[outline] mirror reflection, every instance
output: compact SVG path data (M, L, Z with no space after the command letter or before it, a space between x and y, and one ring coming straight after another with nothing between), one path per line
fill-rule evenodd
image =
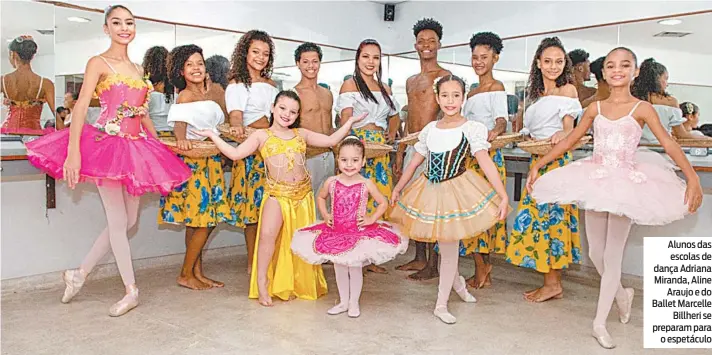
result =
M53 131L55 126L54 117L55 105L54 60L55 56L54 39L54 6L32 2L2 2L2 22L1 29L3 44L0 53L0 65L2 76L0 82L3 99L1 122L2 140L21 140L26 141Z

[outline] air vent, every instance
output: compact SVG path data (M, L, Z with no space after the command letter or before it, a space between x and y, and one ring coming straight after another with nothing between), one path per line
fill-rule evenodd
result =
M691 34L692 33L686 32L671 32L665 31L654 35L654 37L679 38L684 37Z
M54 35L54 30L52 29L46 30L42 30L38 29L36 31L43 35Z

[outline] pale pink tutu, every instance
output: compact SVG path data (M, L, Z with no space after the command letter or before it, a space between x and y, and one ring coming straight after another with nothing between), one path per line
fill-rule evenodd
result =
M638 150L635 154L635 163L632 169L607 165L595 162L592 157L583 159L544 174L535 182L532 197L539 203L577 204L580 208L602 212L607 212L628 217L637 225L663 225L684 218L689 211L684 202L686 183L673 172L674 166L659 154L645 150Z
M149 192L155 192L166 195L191 177L191 171L187 165L160 142L153 138L126 138L115 135L109 135L90 125L84 125L80 141L81 157L80 182L90 182L100 185L106 181L116 181L124 185L129 193L137 196ZM69 141L69 129L64 129L44 136L26 144L28 160L35 166L56 179L63 179L63 166L67 157L67 149Z
M366 227L361 230L344 230L340 228L331 228L324 223L320 223L298 230L293 237L291 247L293 252L308 263L316 265L329 261L339 265L344 265L353 267L371 264L381 264L393 259L399 254L405 253L408 247L408 239L400 235L392 225L382 222L377 223Z

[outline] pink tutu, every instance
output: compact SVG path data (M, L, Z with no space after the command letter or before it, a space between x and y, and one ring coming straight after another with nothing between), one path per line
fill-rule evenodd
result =
M129 193L137 196L149 192L155 192L166 195L191 177L191 171L182 160L157 140L153 138L127 138L116 135L109 135L90 125L84 125L80 141L81 159L80 182L91 182L99 185L108 180L117 181L124 185ZM44 136L26 144L28 160L35 166L56 179L63 179L63 166L67 157L70 129L64 129Z
M401 236L395 228L389 224L380 222L361 228L357 227L357 217L365 215L367 196L367 190L364 182L348 186L335 179L330 187L334 227L330 227L324 223L320 223L298 230L293 237L291 247L293 252L308 263L316 265L329 261L337 264L355 267L370 264L379 264L392 260L399 254L404 254L409 244L407 238Z
M614 121L599 114L594 122L594 149L593 156L543 174L534 184L532 197L539 203L577 204L580 208L601 212L607 212L628 217L635 223L641 225L663 225L684 218L688 212L684 199L686 188L686 183L675 174L673 165L659 154L644 149L636 150L642 129L632 117L632 110L629 115Z

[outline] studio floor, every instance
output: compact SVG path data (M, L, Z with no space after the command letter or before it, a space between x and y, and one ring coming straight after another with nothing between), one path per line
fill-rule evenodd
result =
M353 320L344 315L330 316L325 313L338 299L332 266L324 267L331 292L318 301L277 302L273 308L264 308L246 297L248 278L245 272L246 256L241 254L207 260L206 274L226 283L226 288L203 291L193 291L177 286L175 280L179 265L138 270L137 279L141 293L141 305L123 317L113 319L107 315L108 308L122 296L123 288L119 276L89 281L70 305L59 302L62 292L61 286L29 292L4 293L2 300L2 354L13 355L69 354L74 355L151 354L424 354L552 355L561 354L710 354L709 350L643 350L642 294L637 292L631 323L624 325L618 322L615 306L609 318L609 330L619 345L615 350L603 350L589 334L598 294L597 280L585 277L565 278L565 299L531 305L522 299L522 292L536 286L542 279L532 272L497 263L493 272L493 287L472 292L479 299L477 304L465 304L453 293L450 299L450 310L459 319L456 325L443 324L432 315L438 281L416 282L406 279L407 273L394 270L395 266L410 259L411 254L385 265L390 273L386 275L367 274L361 301L361 317ZM462 258L461 270L467 277L473 270L472 260Z

